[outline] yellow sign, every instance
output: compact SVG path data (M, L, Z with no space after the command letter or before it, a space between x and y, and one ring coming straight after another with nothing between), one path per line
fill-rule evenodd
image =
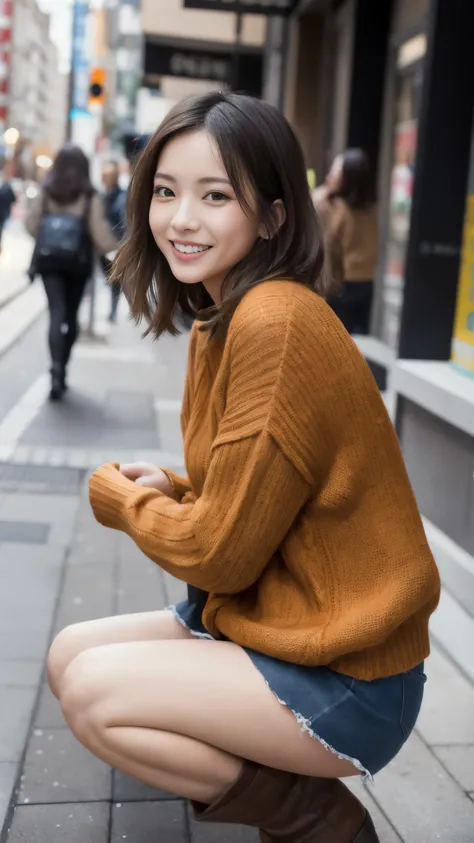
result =
M456 314L452 347L452 361L468 374L474 375L474 194L470 194L467 201L464 230L460 275L457 298Z

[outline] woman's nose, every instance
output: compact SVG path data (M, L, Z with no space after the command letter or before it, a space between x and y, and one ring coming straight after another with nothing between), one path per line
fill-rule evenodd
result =
M177 209L172 221L172 226L178 231L192 230L194 231L199 228L199 222L194 211L192 203L188 201L182 201Z

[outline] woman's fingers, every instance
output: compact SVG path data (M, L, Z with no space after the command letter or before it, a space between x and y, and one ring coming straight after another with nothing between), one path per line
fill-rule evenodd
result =
M136 480L136 484L144 487L151 488L155 488L161 490L163 485L163 474L156 472L155 468L155 473L150 475L143 475Z
M123 464L120 465L120 471L124 476L133 481L135 481L143 477L157 474L158 470L156 466L145 462L135 462L137 463Z

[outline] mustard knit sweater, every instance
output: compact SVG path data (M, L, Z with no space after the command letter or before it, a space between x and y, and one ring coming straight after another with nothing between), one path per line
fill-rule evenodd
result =
M263 283L247 293L237 309L225 339L213 339L193 326L182 419L187 479L168 471L176 492L176 500L125 479L113 463L99 468L90 479L90 497L95 516L101 524L127 532L148 557L174 576L210 593L202 620L210 633L286 661L307 665L328 665L335 670L366 681L411 669L429 654L428 620L439 599L440 584L392 424L368 367L333 312L315 293L293 282L276 281Z

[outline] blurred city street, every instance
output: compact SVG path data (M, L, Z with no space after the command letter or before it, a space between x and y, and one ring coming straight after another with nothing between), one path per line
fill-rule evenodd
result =
M241 843L258 840L252 829L194 824L183 802L114 773L80 746L66 727L58 705L45 684L44 659L51 636L69 623L111 614L159 609L180 598L184 587L147 560L126 536L102 528L94 522L87 498L87 475L93 467L109 459L121 461L143 458L180 470L182 462L179 413L187 350L187 335L151 343L130 323L123 300L117 326L110 328L103 319L108 309L109 291L99 279L96 307L96 339L88 338L89 298L84 301L81 316L84 332L74 354L68 395L60 405L48 403L44 377L47 366L44 301L41 312L0 358L0 441L3 455L0 470L0 821L8 817L3 842L68 843L117 841L179 843ZM428 677L425 701L417 729L398 758L366 788L358 782L352 783L372 812L382 843L432 843L472 843L474 834L474 685L469 662L457 666L445 648L452 646L449 627L466 622L462 615L450 615L444 598L434 622L437 637L426 670ZM39 283L23 292L21 262L18 267L1 266L0 292L17 285L16 299L41 292ZM13 223L2 260L7 262L10 237L20 236ZM465 628L471 653L474 640L472 623ZM15 299L0 309L0 318L13 304ZM28 256L28 241L23 234L24 255Z

